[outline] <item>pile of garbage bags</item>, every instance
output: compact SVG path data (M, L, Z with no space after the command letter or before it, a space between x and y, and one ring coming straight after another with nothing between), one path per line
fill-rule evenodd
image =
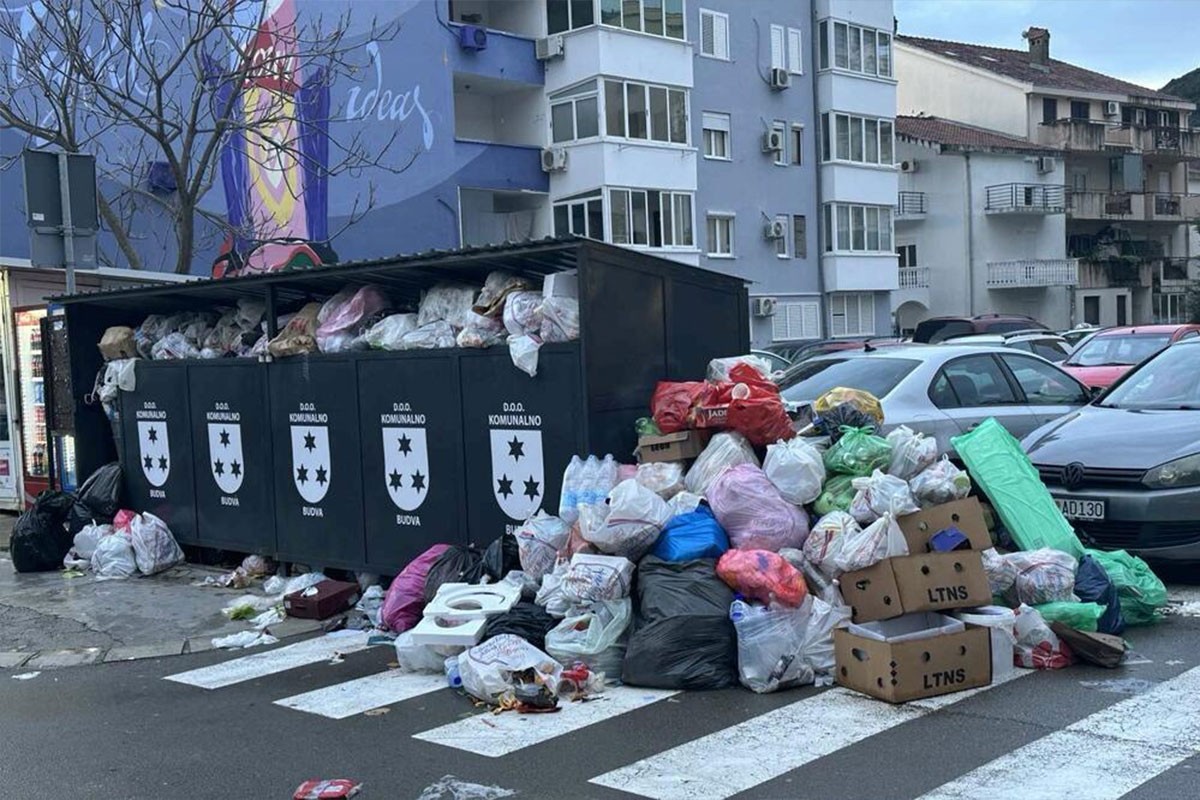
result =
M426 290L416 306L392 300L379 285L348 285L322 303L312 302L276 320L277 336L268 337L264 303L242 298L235 307L196 312L149 316L135 329L119 326L108 329L98 344L107 362L137 357L158 360L198 358L255 357L268 353L279 358L314 352L335 353L359 350L400 350L508 346L515 366L535 376L541 344L572 341L579 337L578 297L545 291L540 282L496 270L487 276L483 286L441 282Z

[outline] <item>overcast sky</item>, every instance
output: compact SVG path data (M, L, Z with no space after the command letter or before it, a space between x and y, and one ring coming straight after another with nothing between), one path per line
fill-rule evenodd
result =
M1033 25L1051 30L1051 57L1154 89L1200 65L1200 0L894 0L894 11L901 34L946 39L1016 49L1028 47L1020 32Z

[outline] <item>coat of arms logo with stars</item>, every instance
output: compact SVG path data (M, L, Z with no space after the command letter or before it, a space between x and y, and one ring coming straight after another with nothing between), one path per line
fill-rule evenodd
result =
M292 452L292 477L294 485L302 498L309 503L318 504L325 497L332 479L332 474L328 430L327 426L313 425L290 425Z
M423 503L429 492L430 476L426 429L420 428L382 427L384 462L384 480L393 503L402 511L415 512Z
M142 470L148 482L154 487L162 487L167 481L170 471L171 459L167 426L165 420L137 421L139 452Z
M209 467L214 480L220 490L226 494L235 494L242 485L245 467L240 424L236 423L208 423Z
M513 520L524 522L542 506L544 499L545 481L541 430L525 429L490 429L493 493L501 509Z

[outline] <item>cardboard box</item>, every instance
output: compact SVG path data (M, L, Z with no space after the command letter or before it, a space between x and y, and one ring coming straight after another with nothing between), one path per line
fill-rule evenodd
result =
M689 430L657 436L640 436L636 453L639 463L648 463L672 461L682 461L696 458L702 452L710 437L709 431Z
M357 583L342 582L327 579L316 584L308 589L287 594L283 600L286 614L291 617L322 620L352 608L359 600L359 588Z
M925 613L910 615L897 619L852 626L834 631L836 674L838 684L890 703L900 703L990 685L992 678L991 637L987 628L965 626L962 622L937 614Z
M904 614L988 605L992 597L979 551L992 546L979 503L972 497L899 518L898 523L904 535L910 555L886 559L868 568L844 574L839 581L843 597L852 610L854 623L895 618ZM969 538L972 549L941 553L929 552L928 543L931 537L953 524Z
M543 281L543 298L560 297L578 298L578 274L576 270L547 274Z

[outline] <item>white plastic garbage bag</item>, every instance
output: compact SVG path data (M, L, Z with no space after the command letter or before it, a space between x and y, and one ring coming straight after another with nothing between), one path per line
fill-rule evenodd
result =
M1014 568L1016 575L1014 583L1007 594L1008 600L1031 605L1062 601L1077 602L1078 598L1074 593L1075 574L1077 567L1077 560L1068 553L1050 548L1042 548L1034 551L1019 551L1007 554L1003 558Z
M540 582L544 576L554 568L558 553L566 544L570 536L570 526L561 519L539 511L536 515L525 522L514 534L518 544L521 567L523 571L534 580Z
M402 313L389 315L367 330L363 337L365 343L373 349L392 350L399 350L404 349L403 337L418 328L418 314Z
M835 539L822 565L826 573L835 576L848 572L867 568L886 558L908 554L907 543L894 517L889 513L882 516L868 527L856 533L843 535Z
M569 297L554 296L544 299L541 308L541 317L540 336L544 342L551 343L574 341L579 338L580 329L579 312L579 301L575 298Z
M635 479L641 485L652 491L662 498L668 501L685 489L684 477L685 471L682 462L653 462L638 465Z
M827 682L834 669L833 629L849 621L851 609L845 606L832 606L821 599L810 595L796 608L766 607L735 603L733 615L738 644L739 677L742 684L756 693L767 693L790 687L814 683L819 675Z
M930 466L937 460L938 449L936 440L928 437L905 426L901 425L889 433L886 438L892 448L888 473L904 480L909 480Z
M165 522L149 512L134 516L130 526L131 543L135 553L137 567L144 575L154 575L184 561L184 553L174 538Z
M453 348L456 343L454 330L451 325L443 320L437 320L403 334L400 338L400 349L406 350L435 349Z
M991 592L992 596L1004 596L1013 586L1017 578L1017 568L1014 563L1002 555L994 548L987 548L981 552L981 557Z
M411 630L398 635L394 642L399 667L402 671L441 674L444 669L445 656L439 654L430 645L418 645L413 642Z
M593 529L585 531L581 528L582 536L604 553L624 557L636 562L654 546L663 528L671 517L671 511L666 502L653 491L640 484L634 478L620 483L609 493L609 512L603 524Z
M803 553L809 563L822 567L830 552L839 547L837 540L846 535L855 535L861 533L861 526L851 515L844 511L836 510L821 517L811 530L803 546Z
M93 523L83 527L75 536L73 542L73 550L80 559L90 559L94 553L101 539L106 536L113 534L114 530L112 525L100 525Z
M707 366L706 378L711 381L730 381L729 372L739 364L745 364L751 366L765 378L769 378L772 373L771 365L765 358L755 355L738 356L712 359Z
M671 498L668 502L673 517L688 513L695 511L703 500L701 496L692 493L688 491L682 491Z
M530 335L511 335L507 340L510 356L514 366L531 377L537 377L538 361L541 342L537 337Z
M821 492L826 476L822 455L811 445L799 438L794 438L789 441L768 445L763 465L764 472L786 500L797 505L804 505L815 501Z
M951 463L947 456L943 458L918 474L910 482L910 487L917 502L923 509L965 498L971 489L971 482L968 474Z
M851 513L860 524L869 524L887 512L897 517L915 513L920 510L907 482L902 479L876 469L869 478L853 478L852 485L856 491L856 495L851 505Z
M466 327L479 288L475 287L448 283L439 283L427 291L420 304L418 314L418 325L423 327L435 322L444 321L456 331Z
M572 601L568 599L564 591L564 581L569 569L569 562L564 559L558 561L552 571L544 575L540 588L535 597L535 604L544 607L549 615L558 618L564 617L571 607Z
M563 596L572 604L580 605L600 601L614 600L629 596L634 569L634 564L624 557L582 553L577 553L572 558L562 582Z
M611 680L619 679L625 654L625 635L632 617L632 603L628 597L613 601L594 603L581 613L568 616L545 636L546 652L568 668L577 661L584 662L592 672L603 673Z
M1016 611L1014 631L1016 642L1014 649L1014 662L1021 667L1029 669L1056 669L1068 666L1072 663L1072 658L1064 648L1061 641L1038 611L1022 603Z
M100 540L92 556L91 563L92 570L97 578L104 579L129 578L137 573L137 565L134 550L127 535L123 533L115 533Z
M542 327L543 317L542 307L544 299L542 293L537 291L517 291L506 296L503 314L503 322L510 335L515 336L529 335L540 336Z
M515 634L501 634L471 648L459 656L458 665L464 688L471 695L490 704L497 704L502 700L512 696L514 688L513 674L533 669L537 683L548 688L549 692L556 695L563 666L548 655Z
M759 461L751 445L740 433L730 431L719 433L713 436L687 473L685 480L687 491L702 496L706 494L710 485L728 468L745 463L759 466Z

